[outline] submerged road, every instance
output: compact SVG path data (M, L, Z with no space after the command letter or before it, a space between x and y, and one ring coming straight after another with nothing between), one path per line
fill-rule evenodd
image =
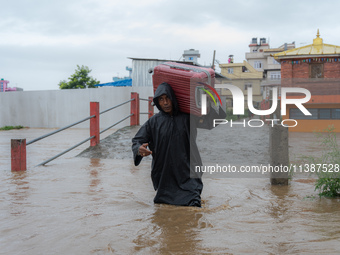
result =
M88 130L69 130L63 136L30 145L28 151L28 171L16 173L10 171L9 150L9 139L25 137L34 138L50 131L29 129L0 132L0 254L168 254L338 254L340 237L338 227L340 223L340 199L319 199L314 189L313 180L294 178L289 186L271 186L268 178L205 178L202 196L203 208L192 208L153 204L154 191L150 179L150 159L145 159L138 168L134 166L131 157L131 138L139 127L123 129L103 139L99 147L82 152L86 146L51 162L45 166L33 167L38 163L51 157L88 136ZM253 129L232 129L225 126L220 126L212 131L199 130L198 141L203 161L225 164L256 164L268 162L268 127ZM307 147L307 141L313 136L304 134L292 134L290 138L290 149L295 154L303 148L315 151L313 146Z
M240 127L232 128L226 125L220 125L211 130L198 129L197 142L203 162L214 162L222 164L242 165L261 164L269 164L269 127L265 126L261 128ZM118 159L122 159L131 160L132 156L131 147L131 140L140 127L136 126L134 127L126 127L103 139L99 145L95 147L89 148L80 154L79 156L89 158ZM143 159L148 161L152 158L150 157Z

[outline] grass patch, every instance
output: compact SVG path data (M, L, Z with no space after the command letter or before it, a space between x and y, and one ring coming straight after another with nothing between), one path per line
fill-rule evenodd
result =
M18 126L8 126L0 127L1 132L2 131L7 130L17 129L20 129L24 128L24 127L20 125Z

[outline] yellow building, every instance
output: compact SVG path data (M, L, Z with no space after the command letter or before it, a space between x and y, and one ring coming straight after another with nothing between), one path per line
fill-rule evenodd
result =
M243 61L243 63L234 63L220 64L219 66L221 69L221 74L226 77L231 79L231 82L227 82L238 87L242 90L245 97L245 105L247 109L247 91L249 87L252 87L253 95L253 104L256 108L256 105L262 101L261 88L261 81L263 78L263 72L258 71L251 66L247 61ZM232 96L231 92L227 89L221 89L221 96L226 96L227 102L227 107L232 107Z

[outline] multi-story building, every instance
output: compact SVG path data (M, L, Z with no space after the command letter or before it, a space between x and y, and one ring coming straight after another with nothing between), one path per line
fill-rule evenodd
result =
M219 66L221 69L221 74L231 80L227 82L230 83L240 88L245 96L245 106L247 106L247 100L248 88L252 86L253 98L253 105L256 106L262 101L261 89L260 86L263 75L263 71L258 71L254 68L246 61L242 63L234 63L233 64L231 60L230 63L224 64L220 64ZM226 89L221 89L221 95L226 97L227 107L232 108L232 95L230 91Z
M281 79L281 64L272 55L276 53L295 48L295 42L290 43L286 43L277 48L270 48L269 44L266 38L253 38L249 46L249 52L246 53L246 60L242 63L233 63L233 55L230 55L227 64L220 64L221 74L226 77L232 79L232 83L242 89L244 94L247 95L247 88L252 85L253 91L253 101L254 106L258 105L264 99L270 99L271 89L274 87L280 87ZM227 90L222 90L222 95L227 96L227 104L230 108L232 104L231 93Z
M263 78L261 84L263 99L268 99L272 87L279 87L281 82L281 67L280 63L273 57L273 53L274 54L295 48L295 42L290 43L286 43L277 48L270 48L269 44L266 38L260 38L258 42L258 38L253 38L249 46L250 51L245 55L247 61L258 71L263 72Z
M311 116L303 114L295 105L287 105L286 110L286 115L282 116L283 119L295 119L299 124L295 127L290 127L289 131L305 132L322 131L333 124L336 132L340 132L340 46L325 44L317 31L317 37L313 40L313 44L277 53L273 55L281 64L281 87L295 87L304 88L310 91L311 95L311 99L303 105L312 115ZM304 95L289 95L289 98L300 98Z

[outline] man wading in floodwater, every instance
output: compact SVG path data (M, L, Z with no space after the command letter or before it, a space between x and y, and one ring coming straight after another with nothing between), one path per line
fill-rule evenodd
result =
M157 87L153 101L160 112L149 119L140 129L132 140L132 149L134 158L134 162L136 166L141 162L142 158L151 154L152 158L152 167L151 176L154 188L157 192L153 202L158 203L162 203L175 205L192 206L201 207L201 195L203 184L200 176L190 176L190 171L193 175L195 165L203 166L201 160L196 143L197 130L193 126L190 131L190 115L179 111L178 105L173 91L169 84L163 83Z

